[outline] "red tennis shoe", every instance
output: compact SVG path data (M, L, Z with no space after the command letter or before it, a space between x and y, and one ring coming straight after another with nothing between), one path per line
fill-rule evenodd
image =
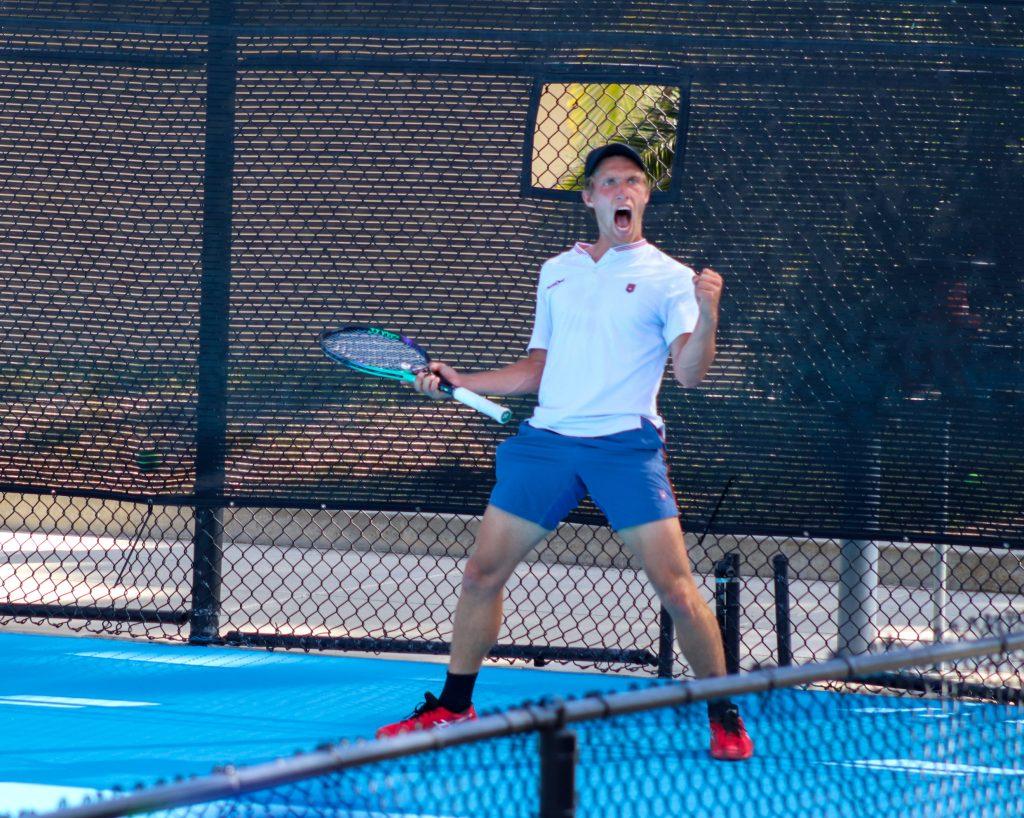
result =
M416 708L409 718L380 728L376 732L376 738L383 738L420 730L425 730L445 726L464 721L476 719L475 709L472 705L465 711L458 713L449 710L441 705L439 700L432 694L428 692L425 696L425 701Z
M742 720L735 708L730 708L724 712L720 718L712 718L710 722L711 734L710 753L712 757L718 760L738 761L749 759L753 754L753 743L745 728Z

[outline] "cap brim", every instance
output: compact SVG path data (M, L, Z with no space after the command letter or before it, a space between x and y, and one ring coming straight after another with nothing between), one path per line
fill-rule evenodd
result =
M633 162L643 170L645 174L649 174L647 167L639 153L629 146L621 143L613 143L594 150L586 159L584 173L585 178L592 176L601 162L608 158L619 156L626 158Z

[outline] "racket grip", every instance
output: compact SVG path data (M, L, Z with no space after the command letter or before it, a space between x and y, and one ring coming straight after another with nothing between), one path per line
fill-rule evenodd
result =
M484 414L501 424L507 423L512 417L512 411L498 404L463 387L454 387L451 394L454 399Z

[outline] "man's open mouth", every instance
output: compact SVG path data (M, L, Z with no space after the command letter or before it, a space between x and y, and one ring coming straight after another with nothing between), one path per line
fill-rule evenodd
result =
M616 227L620 229L626 229L630 226L632 219L632 213L630 209L626 208L618 208L614 214L614 222Z

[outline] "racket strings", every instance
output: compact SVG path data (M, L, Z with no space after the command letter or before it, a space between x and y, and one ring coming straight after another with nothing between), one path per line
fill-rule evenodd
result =
M349 360L358 365L398 371L415 372L426 367L427 359L423 353L401 341L361 332L342 332L324 339L324 348L333 354Z

